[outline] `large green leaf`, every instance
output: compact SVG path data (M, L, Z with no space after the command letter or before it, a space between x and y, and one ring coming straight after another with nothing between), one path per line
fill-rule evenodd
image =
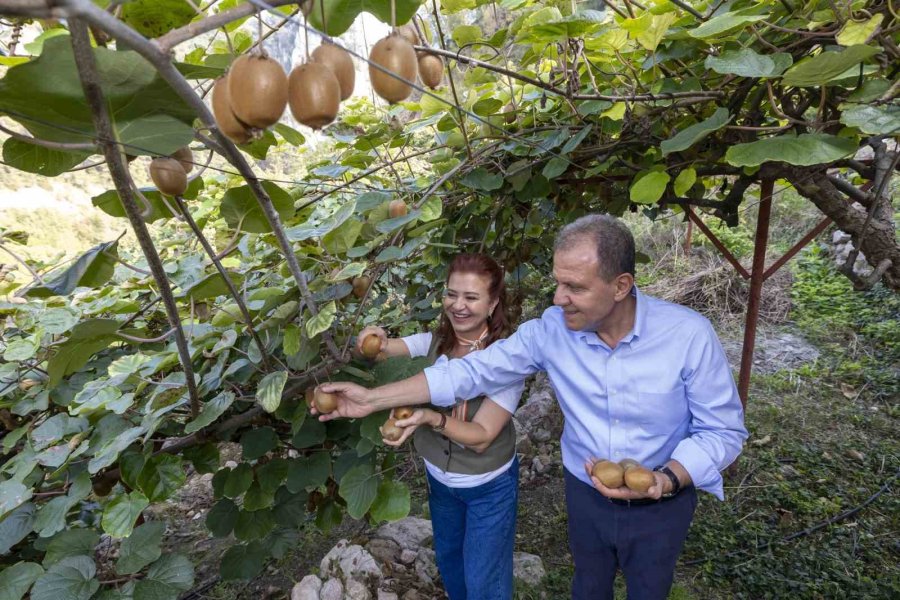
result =
M232 500L227 498L222 498L211 508L207 515L206 522L207 527L214 537L224 537L230 534L233 529L239 513L239 510Z
M0 483L0 520L10 512L26 502L31 498L32 490L28 487L17 481L10 479Z
M327 452L318 452L306 457L292 459L289 464L286 486L291 493L298 493L304 490L313 489L325 484L331 473L331 458Z
M230 228L252 233L267 233L272 231L270 226L260 206L248 184L239 187L230 189L224 194L220 207L220 213ZM261 184L270 197L275 209L282 220L290 218L294 212L294 202L290 195L274 183L265 181Z
M881 48L860 44L838 51L830 50L800 61L787 71L784 75L782 81L784 85L804 87L821 85L842 74L850 68L879 53Z
M118 240L99 244L81 255L73 264L60 274L44 284L36 284L27 290L26 296L37 297L64 296L68 295L78 287L88 287L95 288L103 285L112 277L118 257Z
M223 414L231 405L235 401L235 396L232 392L224 391L208 402L204 403L202 410L196 419L186 424L184 433L191 434L211 424Z
M160 546L165 529L165 523L158 521L143 524L135 528L131 535L122 542L116 564L116 572L121 575L134 574L155 561L163 554Z
M120 495L111 501L104 510L101 523L104 531L114 538L124 538L131 535L136 519L149 504L149 500L141 493L137 491Z
M248 490L253 481L253 471L251 466L247 463L241 463L236 467L227 471L227 476L223 490L225 496L233 499L238 497ZM225 470L220 472L226 472Z
M305 324L307 337L309 339L313 338L317 335L327 330L332 324L336 318L337 310L336 304L333 300L324 306L319 307L319 311L317 315L309 319Z
M100 582L94 578L96 574L96 568L93 560L88 556L81 555L64 558L54 565L36 581L30 595L31 600L88 600L99 588Z
M670 179L669 174L664 171L648 171L637 174L630 189L630 201L642 204L650 204L658 201L662 196Z
M692 37L702 39L713 37L725 33L752 23L766 19L768 15L754 15L744 14L740 12L730 12L719 15L703 23L687 33Z
M94 51L103 91L116 131L116 136L130 155L169 155L192 141L194 112L158 74L155 68L135 52L97 47ZM96 137L92 115L85 99L68 35L62 35L46 40L42 54L36 59L9 69L0 83L0 111L18 121L39 139L63 142L90 142Z
M189 297L196 302L230 294L225 279L216 271L184 290L182 297ZM236 288L240 288L244 280L244 274L232 271L226 271L228 277Z
M322 5L318 1L314 3L314 8L308 16L310 25L333 36L340 35L347 31L362 11L368 12L384 23L391 24L392 10L392 3L395 3L396 24L400 25L410 20L422 2L422 0L381 0L322 0L324 7L324 20L327 25L327 29L323 27Z
M146 201L150 208L148 212L139 196L134 197L142 214L142 219L147 223L152 223L161 219L169 219L176 216L177 210L171 199L167 199L155 188L147 187L138 190ZM126 213L117 191L112 189L91 198L92 204L104 212L115 217L126 217ZM196 199L204 186L204 181L200 176L191 180L183 196L184 199Z
M242 452L244 460L255 460L264 456L269 452L277 447L279 443L279 438L274 429L270 427L258 427L247 431L241 436L240 443L242 447Z
M402 482L384 479L379 485L376 497L371 507L371 514L374 521L392 521L406 517L410 509L410 492L408 487Z
M873 135L882 134L890 135L900 130L900 106L888 104L881 106L872 106L858 105L850 107L845 106L840 119L841 123L852 127L856 127L864 133Z
M263 538L275 527L274 517L270 509L261 509L263 510L245 511L241 511L238 516L234 528L234 534L236 538L242 541L251 541Z
M133 0L123 5L121 17L126 23L143 35L150 38L157 37L173 29L187 24L197 15L190 3L179 0Z
M181 593L190 590L194 582L194 569L190 560L184 555L177 553L166 553L149 567L145 581L154 582L165 586L174 593L173 597L177 598Z
M68 339L57 346L56 352L50 359L48 364L49 384L51 388L56 386L62 378L80 369L91 359L94 354L104 349L119 338L115 335L120 323L113 319L90 319L80 323L73 328Z
M372 505L376 497L379 484L378 478L374 475L370 466L363 464L353 468L344 475L340 480L339 494L347 503L347 513L352 517L358 519L363 517Z
M704 64L707 69L711 69L722 74L733 74L745 77L771 78L780 76L788 68L792 65L793 59L789 53L778 53L767 55L759 54L750 48L743 48L739 50L728 50L717 56L709 55L706 59Z
M728 148L725 158L728 163L737 166L758 166L766 162L784 162L795 165L806 166L831 162L852 154L857 150L858 145L854 140L826 134L803 134L797 137L788 135L768 138L749 143L735 145Z
M678 132L677 134L661 143L660 147L664 156L674 152L685 150L714 132L725 126L731 119L727 108L719 107L710 117L698 123L693 124Z
M0 556L7 554L11 548L20 542L32 531L35 520L35 505L29 502L21 505L11 511L0 519Z
M93 555L95 547L99 541L101 535L96 531L89 529L71 528L56 534L48 543L42 565L46 568L68 557L83 555Z
M0 571L0 600L20 600L36 580L43 575L44 569L39 565L35 563L25 562L19 562Z
M287 371L277 371L268 374L261 380L257 389L256 399L266 412L272 413L276 411L281 403L283 390L288 376Z
M261 572L269 555L265 546L261 542L255 541L247 545L236 545L228 548L222 559L220 569L220 576L225 581L239 579L249 579Z
M9 166L27 172L50 177L54 177L61 174L78 165L91 155L90 151L72 152L53 149L12 138L8 138L4 143L2 151L4 163Z
M168 498L184 485L186 477L182 459L174 455L165 453L156 455L147 460L137 479L138 486L151 502L159 502Z

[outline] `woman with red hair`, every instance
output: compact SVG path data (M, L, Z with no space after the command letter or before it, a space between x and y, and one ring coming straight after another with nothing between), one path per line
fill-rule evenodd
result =
M515 449L515 432L511 419L523 390L523 382L488 397L484 396L458 404L449 412L437 407L415 409L410 417L396 421L405 431L398 441L384 440L387 445L399 446L412 436L417 451L424 459L429 487L429 503L434 533L436 560L450 600L508 600L512 598L513 578L513 552L518 493L518 462ZM381 340L381 357L400 356L427 356L436 361L462 357L508 335L509 331L505 302L505 287L503 269L490 257L480 254L460 254L449 265L440 321L437 331L390 339L380 327L366 327L358 337L358 350L367 335L376 334Z

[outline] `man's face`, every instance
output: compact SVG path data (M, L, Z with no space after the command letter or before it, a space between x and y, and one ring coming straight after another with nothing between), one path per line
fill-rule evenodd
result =
M553 303L563 309L567 328L576 331L597 331L601 323L613 310L617 302L622 300L630 290L630 276L620 276L607 283L600 275L596 249L591 242L582 242L554 254L553 275L557 283Z

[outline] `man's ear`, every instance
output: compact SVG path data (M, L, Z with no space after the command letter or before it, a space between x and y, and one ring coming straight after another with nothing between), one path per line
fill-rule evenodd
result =
M630 294L634 284L634 276L628 273L619 274L615 279L615 284L616 288L615 295L615 301L619 302L625 299Z

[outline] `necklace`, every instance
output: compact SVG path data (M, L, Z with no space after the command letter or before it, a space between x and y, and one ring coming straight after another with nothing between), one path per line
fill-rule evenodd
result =
M483 343L487 336L489 330L486 325L485 328L478 338L474 340L470 340L457 335L457 342L461 345L468 346L468 352L476 351L483 349Z

